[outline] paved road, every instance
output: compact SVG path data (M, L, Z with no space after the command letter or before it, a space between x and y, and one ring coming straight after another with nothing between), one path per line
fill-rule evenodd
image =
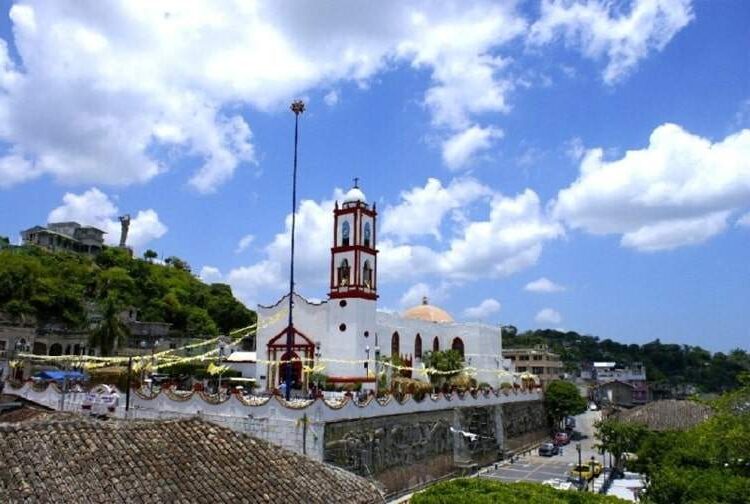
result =
M563 454L551 457L541 457L535 452L520 458L512 464L503 465L487 473L483 477L509 482L526 481L533 481L540 482L550 479L566 479L571 468L578 463L578 454L575 448L575 441L563 448ZM589 411L576 417L576 429L584 436L581 440L581 458L584 464L589 460L591 456L595 456L598 461L602 461L601 455L592 446L597 443L594 434L595 430L592 424L600 418L600 412Z

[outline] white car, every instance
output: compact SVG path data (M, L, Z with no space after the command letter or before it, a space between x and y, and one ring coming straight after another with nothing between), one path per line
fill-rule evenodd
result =
M598 409L596 403L592 402L589 405L589 410L593 411L597 411Z

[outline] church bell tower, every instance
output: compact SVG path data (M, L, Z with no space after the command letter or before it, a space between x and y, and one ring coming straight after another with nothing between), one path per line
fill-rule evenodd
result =
M358 181L356 178L354 187L347 192L340 208L337 201L334 211L334 242L331 250L330 299L356 298L370 300L377 300L377 282L376 211L374 203L371 209L366 202L365 195L358 186Z

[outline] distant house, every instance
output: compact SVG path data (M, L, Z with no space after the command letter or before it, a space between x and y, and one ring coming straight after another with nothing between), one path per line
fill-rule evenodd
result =
M24 245L35 245L53 251L65 251L92 254L98 254L104 248L104 237L105 231L92 226L83 226L76 222L61 222L57 223L48 223L46 227L36 226L21 232L22 241Z
M502 355L513 363L517 372L522 373L531 373L539 377L541 385L545 388L551 381L561 379L564 375L564 369L563 364L559 355L550 351L545 345L539 345L533 348L503 348Z
M626 407L632 407L634 404L634 385L616 380L597 385L594 392L596 401L605 404Z
M106 502L110 503L143 502L157 503L196 502L253 503L257 502L342 503L362 504L384 502L378 490L367 480L346 471L285 450L269 443L198 419L163 421L98 421L79 416L56 419L54 414L40 420L11 424L0 424L0 451L6 464L0 471L0 502Z
M593 388L593 400L605 400L617 391L618 400L625 401L630 405L647 403L650 399L650 393L647 381L645 366L641 363L634 363L629 366L621 366L614 362L594 362L584 366L581 372L581 378L590 382ZM628 391L622 384L631 386ZM623 404L610 402L612 404Z

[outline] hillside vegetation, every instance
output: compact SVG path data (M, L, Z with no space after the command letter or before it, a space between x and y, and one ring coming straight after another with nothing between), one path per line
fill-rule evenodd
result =
M541 344L549 346L552 351L559 354L568 372L578 371L582 362L605 361L613 361L625 365L640 361L645 365L649 382L673 386L691 384L696 386L703 392L718 392L735 389L740 386L739 376L744 372L750 371L750 354L741 349L735 349L727 354L720 352L712 353L698 346L671 344L662 343L659 339L642 345L618 343L609 339L600 340L598 337L580 334L572 331L564 332L553 330L539 330L517 333L513 326L504 327L503 338L503 348L526 348Z
M255 321L256 315L235 299L229 286L224 284L205 284L191 274L186 262L171 257L165 265L155 264L150 261L130 257L127 251L116 248L108 248L95 257L63 252L54 253L34 247L0 249L0 311L19 322L44 324L49 323L61 323L72 329L85 329L93 312L105 317L114 312L131 307L138 309L140 320L171 323L173 331L192 337L211 336L249 325Z

